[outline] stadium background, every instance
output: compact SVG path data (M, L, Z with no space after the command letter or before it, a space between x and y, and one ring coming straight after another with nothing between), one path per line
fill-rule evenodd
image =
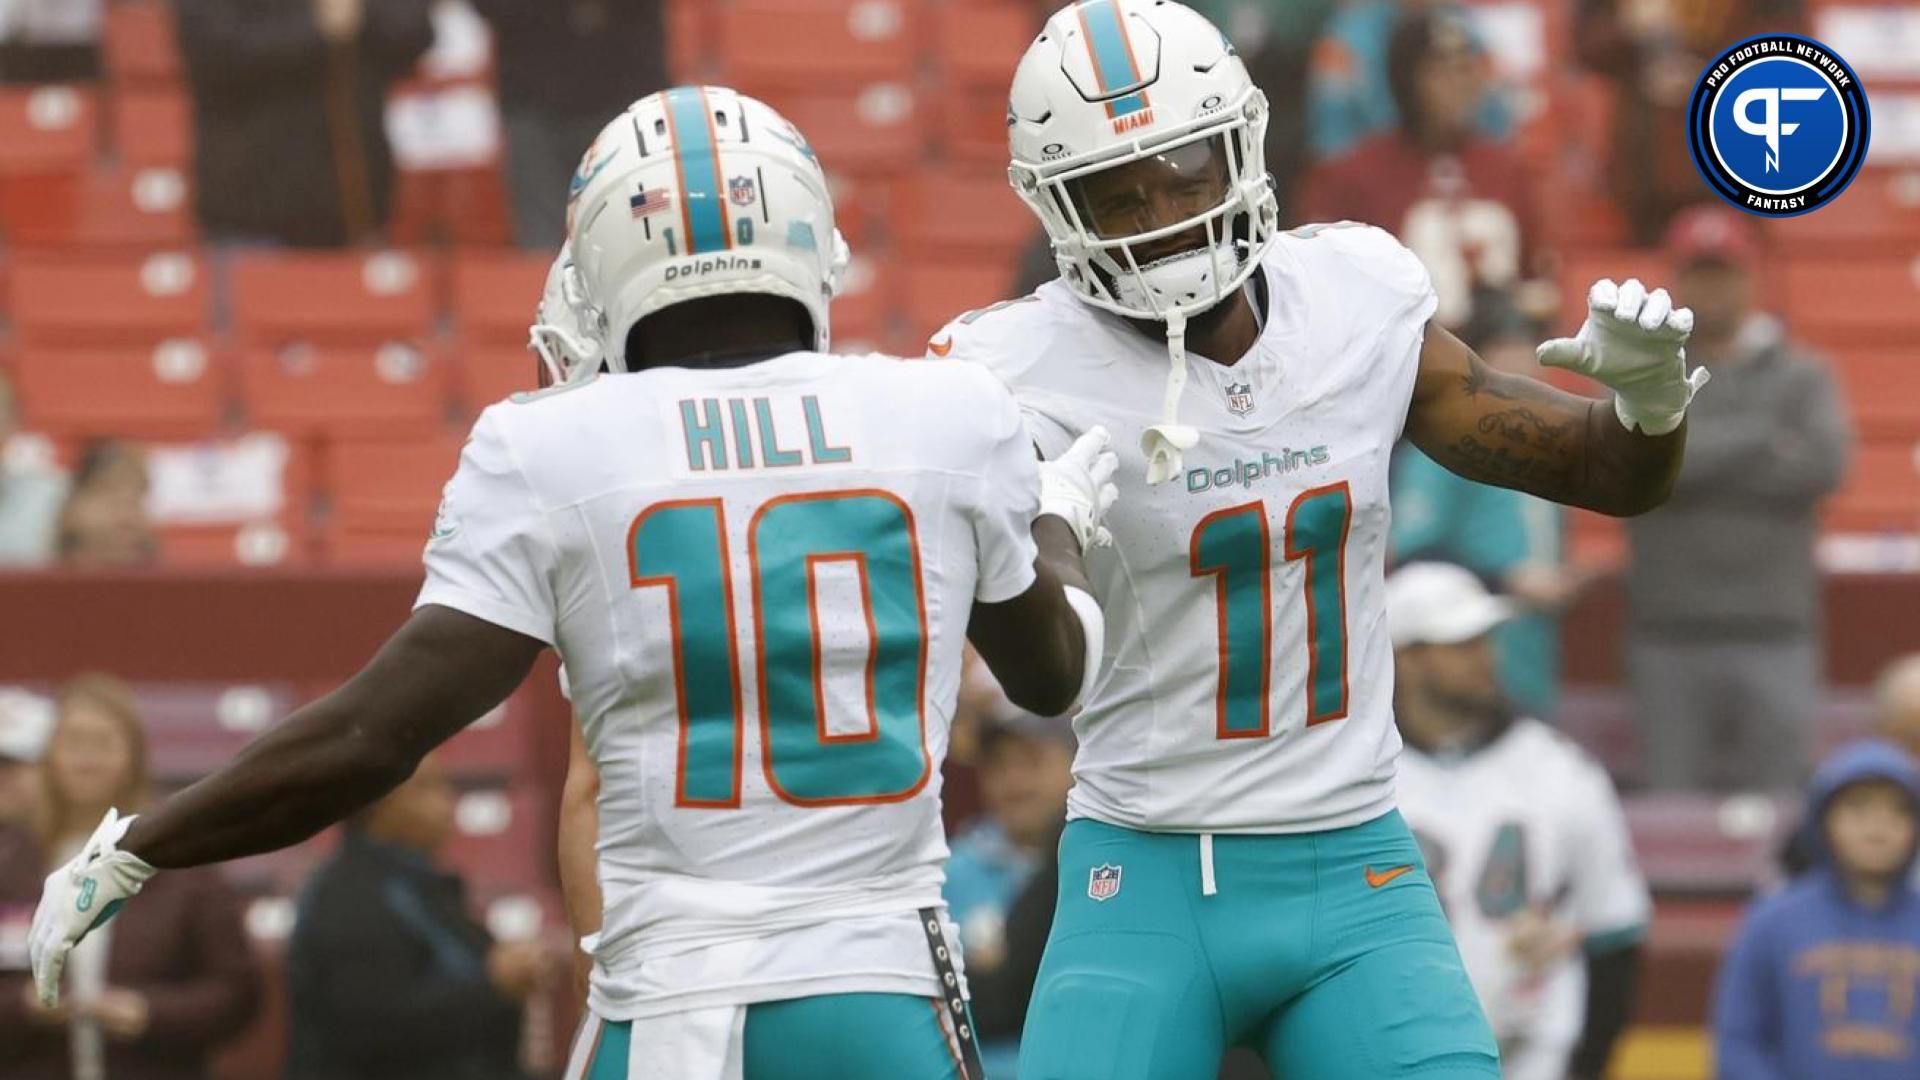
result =
M190 199L191 109L166 3L134 0L108 5L99 83L0 87L0 364L16 390L22 431L7 451L69 463L90 437L128 437L151 448L161 552L158 569L0 574L0 681L46 690L78 669L110 670L136 683L164 787L190 782L268 722L354 669L405 612L418 581L418 551L467 424L482 406L533 381L524 332L550 256L511 250L484 26L444 4L436 47L388 106L401 168L389 248L338 252L216 251L198 244ZM837 344L917 355L928 333L957 312L1004 297L1034 225L1004 184L1004 92L1012 64L1034 31L1033 11L1014 0L675 0L667 6L674 78L724 82L766 97L810 135L836 186L843 226L857 256L850 290L833 309ZM1920 394L1912 375L1920 333L1920 5L1823 0L1811 5L1812 31L1850 59L1868 86L1875 115L1873 154L1855 186L1827 211L1771 225L1764 298L1834 361L1861 437L1848 481L1823 522L1830 690L1817 722L1822 751L1864 727L1865 687L1880 664L1913 646L1920 581ZM1613 1075L1634 1080L1680 1080L1707 1075L1702 1021L1718 951L1752 886L1766 876L1790 809L1764 797L1632 794L1637 747L1621 690L1620 594L1610 583L1597 589L1566 619L1569 663L1561 724L1614 769L1659 907L1636 1021ZM1597 276L1665 278L1659 252L1631 249L1603 185L1613 102L1606 84L1572 64L1568 4L1551 0L1474 2L1499 73L1521 102L1518 144L1539 173L1549 243L1559 252L1565 326L1572 328L1584 285ZM560 924L553 864L554 804L567 748L550 660L505 708L456 740L449 754L463 793L452 859L472 880L497 932L530 933ZM328 839L232 867L260 953L274 959L291 924L291 896ZM277 976L272 1003L220 1072L230 1080L274 1075L284 1019ZM1578 552L1618 562L1624 546L1613 523L1581 515L1572 533ZM558 994L535 1024L563 1043L573 1018ZM949 820L971 811L958 784Z

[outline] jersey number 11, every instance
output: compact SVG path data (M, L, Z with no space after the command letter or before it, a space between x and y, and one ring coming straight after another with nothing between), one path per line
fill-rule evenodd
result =
M1270 683L1273 665L1272 547L1266 504L1258 500L1209 514L1196 525L1190 543L1190 575L1214 578L1218 630L1219 672L1216 699L1216 736L1222 739L1267 737L1270 733ZM1284 521L1284 558L1303 564L1308 653L1306 725L1345 718L1349 706L1345 591L1345 551L1352 514L1350 487L1343 481L1303 492L1289 506Z

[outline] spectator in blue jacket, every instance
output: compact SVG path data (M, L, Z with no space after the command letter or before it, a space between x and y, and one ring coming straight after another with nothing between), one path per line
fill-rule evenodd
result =
M1721 967L1713 1006L1719 1080L1909 1080L1920 1073L1920 891L1909 878L1920 836L1920 767L1897 746L1877 739L1849 745L1829 759L1815 775L1805 830L1813 866L1787 887L1755 903Z

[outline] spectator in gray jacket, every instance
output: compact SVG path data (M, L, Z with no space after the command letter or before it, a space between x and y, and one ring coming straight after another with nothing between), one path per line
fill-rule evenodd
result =
M1820 581L1814 559L1818 506L1843 480L1852 434L1831 376L1822 361L1788 339L1780 321L1754 308L1751 266L1758 250L1751 227L1739 213L1715 206L1689 210L1675 219L1666 242L1676 264L1675 301L1693 307L1697 323L1687 351L1714 376L1690 411L1685 459L1672 496L1662 509L1629 522L1631 557L1628 573L1628 669L1642 736L1646 779L1653 787L1793 791L1806 780L1809 734L1819 704L1823 673Z

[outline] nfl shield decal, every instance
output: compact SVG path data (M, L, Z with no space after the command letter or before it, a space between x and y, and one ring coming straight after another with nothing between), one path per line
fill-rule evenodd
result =
M1229 383L1225 388L1227 406L1232 413L1243 416L1254 410L1254 397L1251 385L1244 382L1239 383Z
M1116 896L1121 886L1122 866L1103 864L1090 870L1089 882L1087 891L1090 898L1095 901L1106 901Z
M757 188L753 178L745 176L740 176L729 179L729 195L732 202L736 205L746 207L753 205L757 200Z

